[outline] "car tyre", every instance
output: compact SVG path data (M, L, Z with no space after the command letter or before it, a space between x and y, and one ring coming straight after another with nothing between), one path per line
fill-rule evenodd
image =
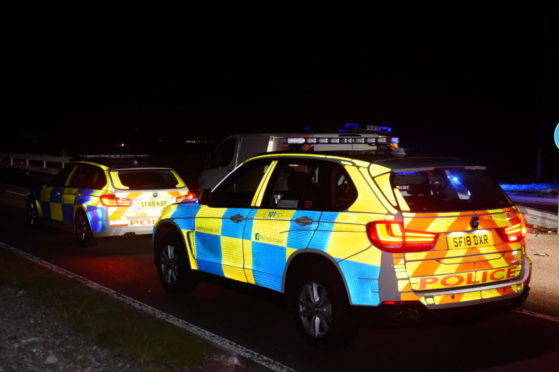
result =
M185 243L181 236L176 232L168 230L158 234L155 241L155 261L159 279L164 289L171 293L188 293L193 291L199 282L195 272L191 269L187 255Z
M94 241L94 237L86 213L82 210L78 210L75 216L74 221L74 232L78 243L81 247L92 245Z
M40 222L37 205L35 198L29 196L26 202L25 219L26 226L31 229L36 229L40 226Z
M352 342L357 333L357 325L347 299L345 288L337 272L326 265L312 262L313 267L295 273L295 277L288 291L288 297L289 307L299 331L305 339L315 347L326 349L339 348L347 345Z

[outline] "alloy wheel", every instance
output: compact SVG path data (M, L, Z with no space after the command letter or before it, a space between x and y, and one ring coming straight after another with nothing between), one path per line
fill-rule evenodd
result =
M305 331L313 338L320 338L328 334L332 323L332 302L325 287L319 283L315 282L307 282L301 289L298 302L298 311L300 321Z
M163 248L161 253L160 262L160 267L163 279L165 280L166 284L171 285L177 281L178 277L178 270L179 266L178 259L174 245L170 244L166 244Z

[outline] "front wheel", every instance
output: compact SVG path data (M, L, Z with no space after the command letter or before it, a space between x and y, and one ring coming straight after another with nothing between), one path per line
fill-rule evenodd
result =
M172 293L187 293L194 290L198 281L194 273L191 269L188 260L185 244L182 238L177 232L166 231L158 234L155 243L155 261L159 278L162 285L166 290Z
M345 294L345 289L338 276L333 270L315 268L299 274L292 287L289 294L290 307L299 330L308 341L315 346L323 348L341 347L351 342L356 335L357 327Z

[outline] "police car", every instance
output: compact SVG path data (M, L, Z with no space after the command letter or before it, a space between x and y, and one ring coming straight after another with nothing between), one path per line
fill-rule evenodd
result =
M48 184L31 190L26 203L26 223L30 228L42 223L75 233L79 244L86 245L96 237L116 236L128 234L151 234L154 225L166 205L192 197L187 186L178 174L172 168L137 166L137 160L125 161L119 156L115 161L114 157L92 156L83 161L76 161L60 171Z
M376 154L346 153L287 152L265 154L250 158L228 176L209 193L203 193L199 200L186 200L166 207L153 233L155 261L162 286L173 293L194 289L200 271L286 293L300 331L314 344L325 346L351 338L357 326L352 311L358 307L401 307L428 310L471 306L498 302L519 305L527 296L531 265L525 249L525 224L522 216L503 191L485 172L483 167L456 159L428 157L383 157Z

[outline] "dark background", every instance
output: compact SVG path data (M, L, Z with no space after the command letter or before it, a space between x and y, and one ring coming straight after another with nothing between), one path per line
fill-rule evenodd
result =
M218 4L180 8L116 8L111 4L35 8L29 4L23 8L4 4L0 10L2 69L0 75L0 151L77 155L101 151L124 151L116 145L126 143L126 151L168 155L175 161L187 164L193 153L207 153L209 145L186 145L186 138L217 139L225 134L243 131L300 131L309 124L315 128L338 128L346 122L392 126L407 151L458 156L489 165L500 182L535 182L538 145L543 144L542 181L559 181L559 150L553 145L553 130L559 119L559 58L558 19L555 9L519 8L514 9L460 8L345 9L299 8L224 8Z

